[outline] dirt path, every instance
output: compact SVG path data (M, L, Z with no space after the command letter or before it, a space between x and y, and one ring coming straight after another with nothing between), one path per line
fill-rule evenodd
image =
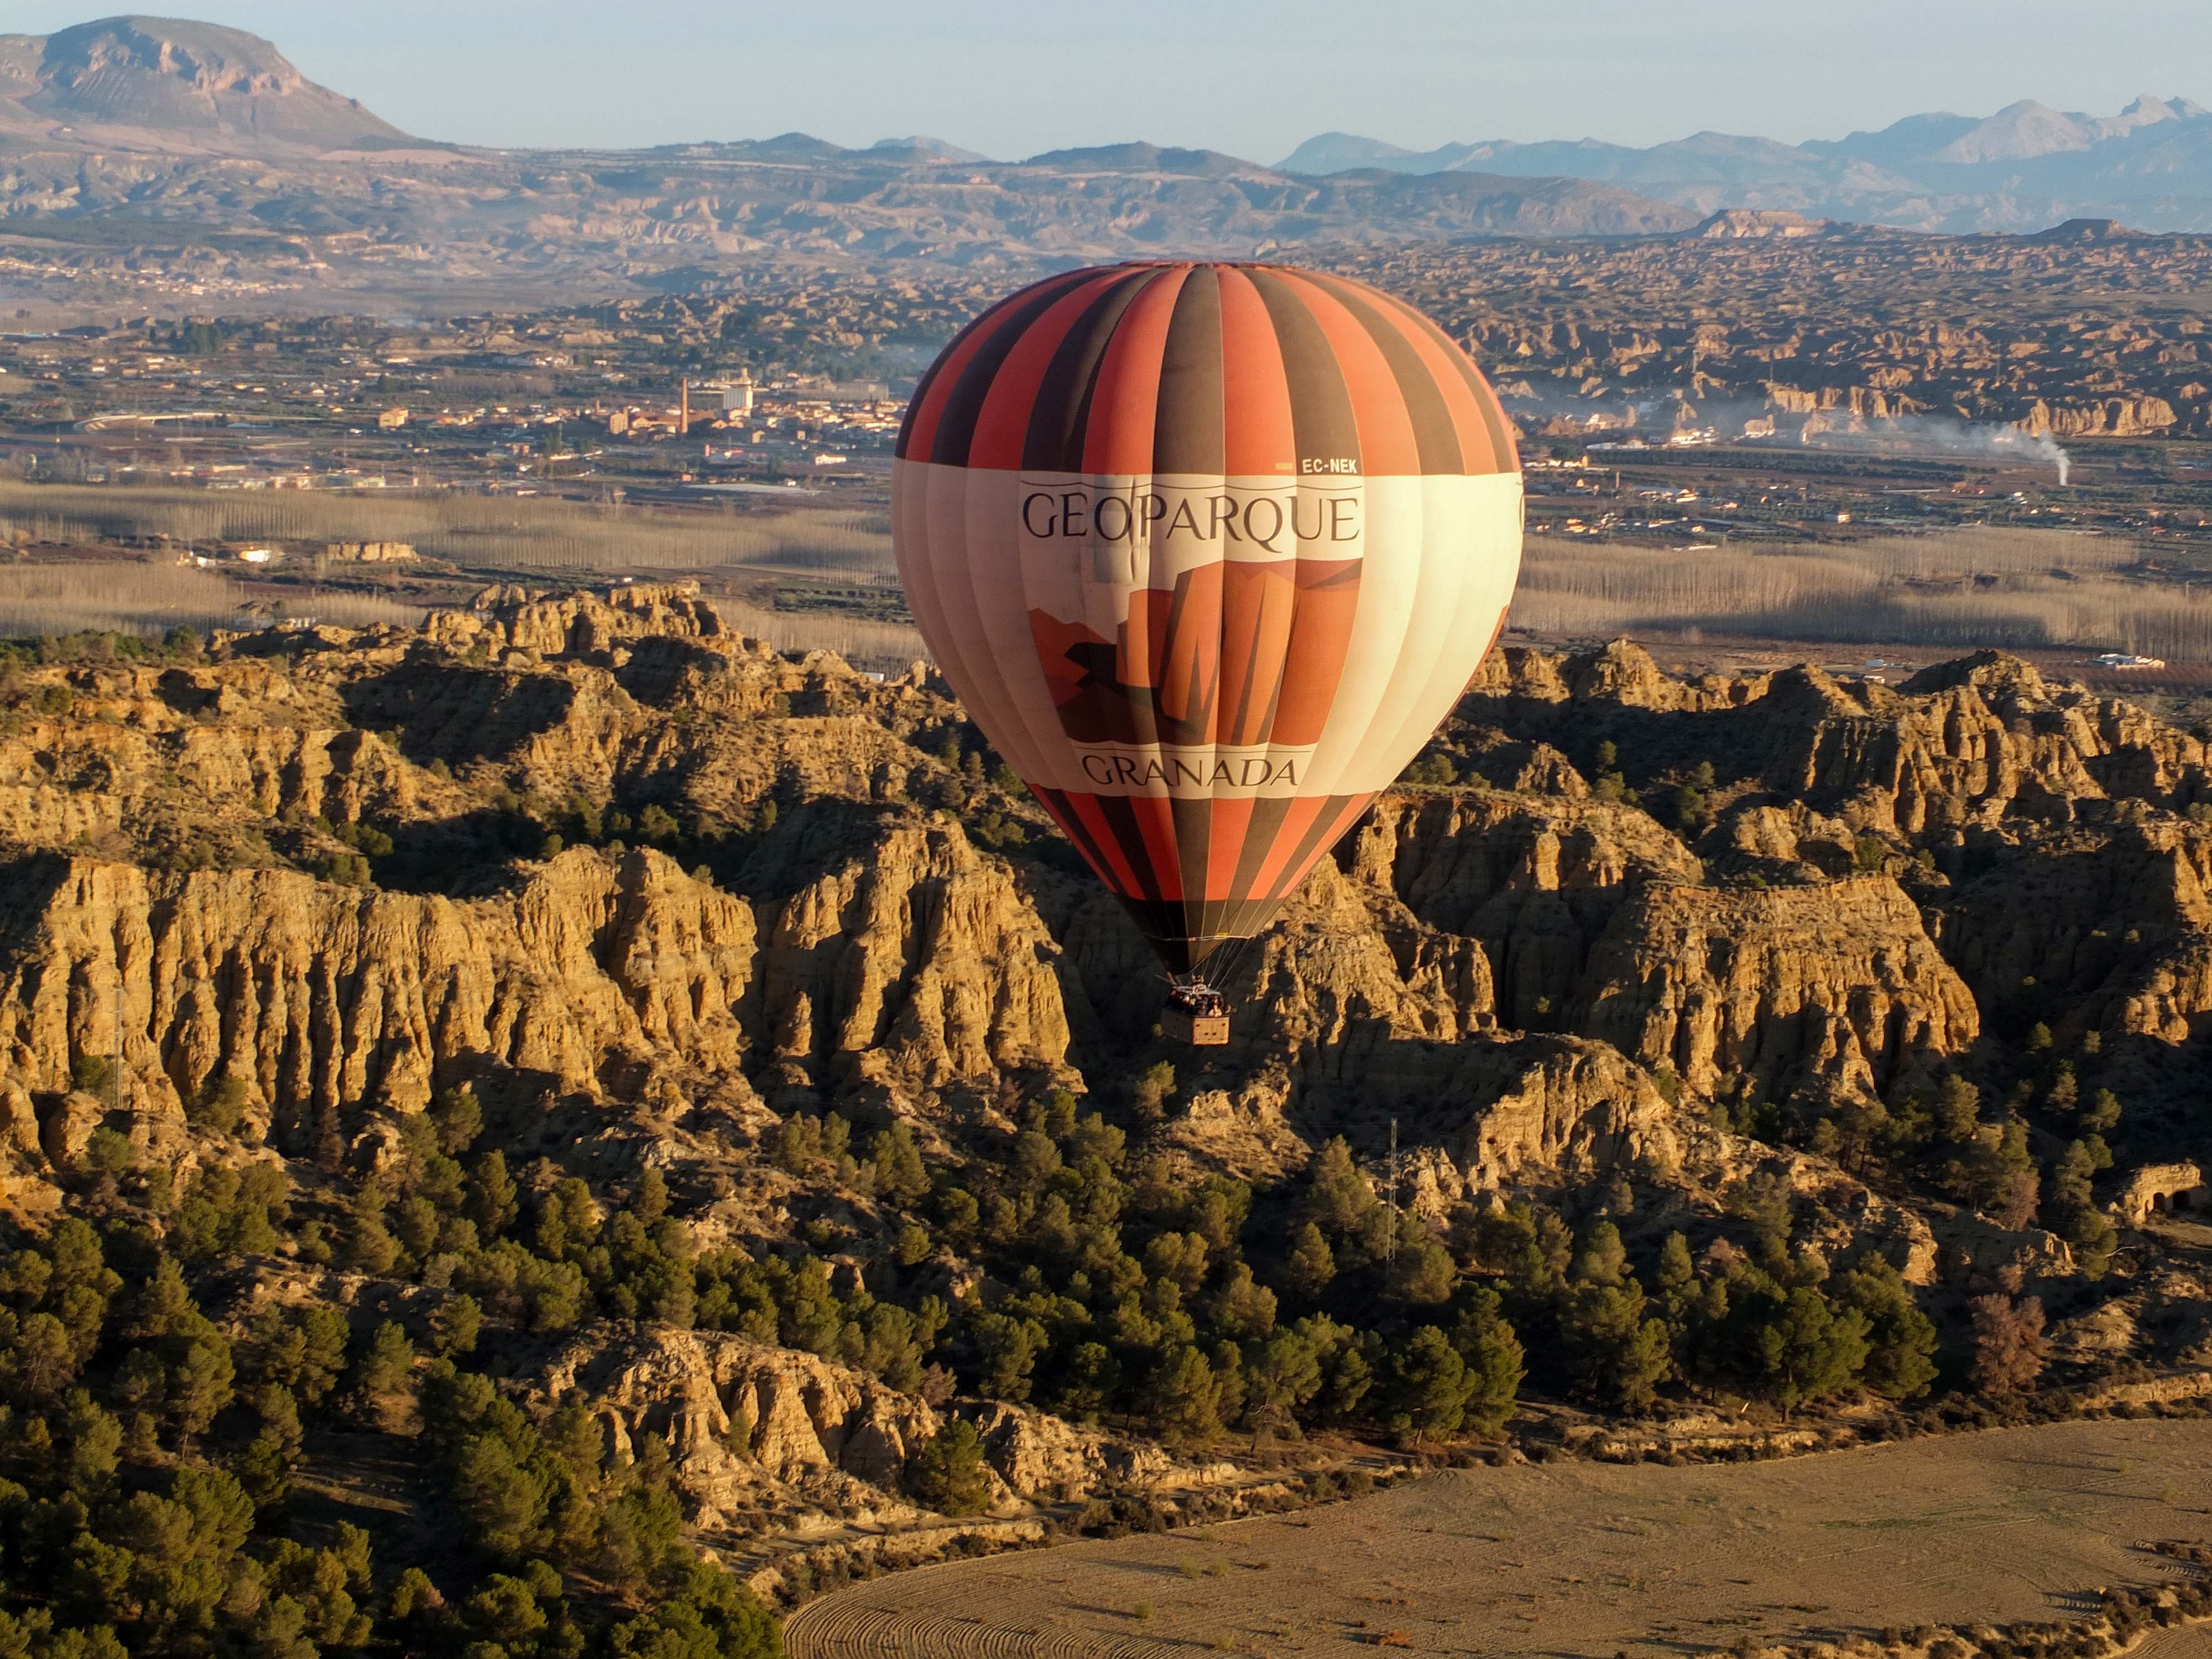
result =
M2049 1617L2091 1611L2096 1586L2172 1576L2181 1569L2141 1549L2160 1537L2212 1540L2212 1422L2076 1423L1934 1439L1768 1463L1674 1468L1577 1463L1444 1473L1373 1498L1308 1512L927 1568L861 1584L807 1606L786 1627L792 1659L1145 1659L1231 1645L1263 1654L1349 1653L1382 1637L1417 1652L1637 1658L1727 1648L1741 1638L1824 1638L1889 1626ZM2212 1659L2212 1628L2160 1633L2148 1659Z
M933 1516L916 1520L885 1522L852 1521L827 1522L811 1529L785 1532L762 1540L719 1545L716 1559L744 1578L784 1558L844 1547L894 1544L908 1560L997 1523L1009 1529L1031 1522L1030 1537L1044 1525L1072 1520L1088 1501L1027 1504L976 1519L951 1519ZM1187 1488L1163 1488L1163 1496L1198 1492L1214 1498L1282 1486L1302 1477L1352 1470L1376 1479L1396 1479L1408 1468L1409 1460L1395 1453L1367 1449L1349 1455L1317 1450L1311 1459L1279 1468L1249 1468L1232 1478Z

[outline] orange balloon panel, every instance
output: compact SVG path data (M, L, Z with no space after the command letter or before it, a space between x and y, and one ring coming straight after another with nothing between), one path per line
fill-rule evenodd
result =
M896 552L915 621L966 708L1177 972L1192 970L1219 944L1260 932L1321 857L1416 754L1465 688L1503 624L1520 558L1522 491L1511 428L1480 373L1440 330L1413 309L1362 283L1268 264L1155 263L1072 270L1010 295L957 337L919 384L898 441L892 489Z

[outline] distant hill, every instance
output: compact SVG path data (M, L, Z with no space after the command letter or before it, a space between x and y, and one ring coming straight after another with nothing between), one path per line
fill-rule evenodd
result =
M1375 139L1334 131L1309 139L1278 165L1281 171L1319 176L1353 169L1373 168L1417 173L1444 172L1474 146L1448 146L1445 150L1418 153ZM1410 161L1425 163L1419 166L1402 165Z
M139 149L269 152L403 145L416 142L360 105L306 78L271 43L246 33L204 22L132 15L82 24L47 36L0 34L0 136L14 140Z
M908 158L933 160L949 163L975 163L989 161L990 158L933 137L916 135L905 137L880 139L864 154L894 159Z
M1735 210L1790 211L1852 222L1954 232L2036 230L2063 219L2116 218L2152 231L2212 231L2212 112L2186 99L2143 95L2111 118L2064 112L2026 100L1983 118L1940 112L1909 117L1881 129L1801 144L1710 131L1642 149L1591 141L1472 141L1419 152L1340 131L1316 135L1277 164L1281 172L1312 175L1379 169L1419 177L1468 170L1512 177L1567 177L1620 185L1704 213Z
M1149 143L1134 142L1100 146L1057 149L1034 155L1022 165L1073 173L1106 172L1138 172L1221 178L1246 174L1265 174L1276 171L1218 151L1158 146Z
M413 294L434 287L507 294L548 283L568 294L711 284L765 257L860 264L903 258L992 270L1167 254L1289 257L1318 245L1510 236L1643 235L1684 231L1703 215L1616 183L1463 169L1429 177L1373 167L1307 178L1216 151L1134 142L1051 151L1013 162L994 161L931 137L891 137L854 149L799 131L620 150L502 151L416 140L341 94L308 81L270 41L217 26L132 16L0 40L0 240L59 239L153 246L224 240L231 292L307 292L331 271L330 237L351 236L368 247L337 255L357 289Z
M997 161L921 134L852 149L799 131L621 150L497 151L411 137L349 98L307 79L269 40L212 24L125 15L40 35L0 35L0 237L167 246L224 241L232 292L307 292L326 280L333 237L361 238L360 291L514 290L538 283L568 294L714 284L763 258L813 259L854 269L887 259L997 270L1158 255L1298 258L1303 249L1482 238L1684 235L1733 240L1843 236L1868 223L1926 230L2045 232L2065 242L2212 228L2212 112L2186 100L2141 98L2112 117L2092 117L2021 102L1984 118L1936 112L1803 145L1711 131L1645 149L1585 141L1463 143L1419 152L1341 131L1316 136L1273 167L1215 150L1130 140Z
M577 151L575 224L628 226L641 211L628 167L673 167L667 185L720 184L729 167L766 168L750 216L715 239L722 251L822 241L853 252L1042 254L1238 251L1241 246L1437 235L1645 234L1684 230L1721 212L1748 211L1928 230L2034 232L2069 220L2113 220L2149 233L2212 230L2212 112L2186 99L2143 95L2112 117L2062 112L2027 100L1983 118L1937 112L1800 145L1712 131L1644 148L1583 140L1467 142L1419 151L1341 131L1316 135L1272 167L1219 152L1139 142L1050 150L1017 162L1000 162L931 137L890 137L857 150L799 132L617 152ZM0 35L0 213L200 217L314 233L368 228L472 238L507 210L494 204L528 154L481 151L411 137L350 98L308 79L268 40L209 22L125 15L40 35ZM368 201L357 175L310 176L313 159L361 150L444 152L421 159L463 194L436 206L437 225L416 223L432 204ZM257 180L107 176L108 158L147 154L179 158L239 156L309 167L310 174ZM1096 203L1051 186L1077 178L1122 179ZM1387 182L1463 176L1486 181L1471 190ZM787 182L792 199L767 212ZM1092 211L1109 199L1118 221ZM823 189L797 186L811 172Z

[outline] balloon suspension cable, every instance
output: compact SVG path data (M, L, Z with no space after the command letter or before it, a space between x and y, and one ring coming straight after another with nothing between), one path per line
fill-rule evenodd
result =
M1255 939L1251 936L1229 939L1196 969L1181 974L1164 969L1162 975L1167 984L1171 1000L1192 996L1209 996L1225 1003L1227 996L1223 988L1234 983Z
M1254 941L1254 935L1231 939L1227 947L1226 960L1221 964L1220 982L1225 985L1235 982L1243 965L1247 955Z

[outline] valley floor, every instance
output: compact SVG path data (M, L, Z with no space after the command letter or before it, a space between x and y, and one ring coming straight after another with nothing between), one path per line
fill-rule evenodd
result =
M1160 1655L1202 1649L1320 1655L1377 1644L1438 1653L1645 1656L1876 1632L1884 1627L2062 1618L2093 1613L2100 1586L2156 1582L2186 1571L2147 1547L2156 1540L2212 1540L2212 1423L2094 1421L1927 1439L1759 1464L1671 1468L1577 1462L1445 1473L1376 1498L1303 1513L949 1565L870 1582L810 1604L786 1626L792 1659ZM2203 1659L2212 1639L2192 1630L2154 1634L2156 1659Z

